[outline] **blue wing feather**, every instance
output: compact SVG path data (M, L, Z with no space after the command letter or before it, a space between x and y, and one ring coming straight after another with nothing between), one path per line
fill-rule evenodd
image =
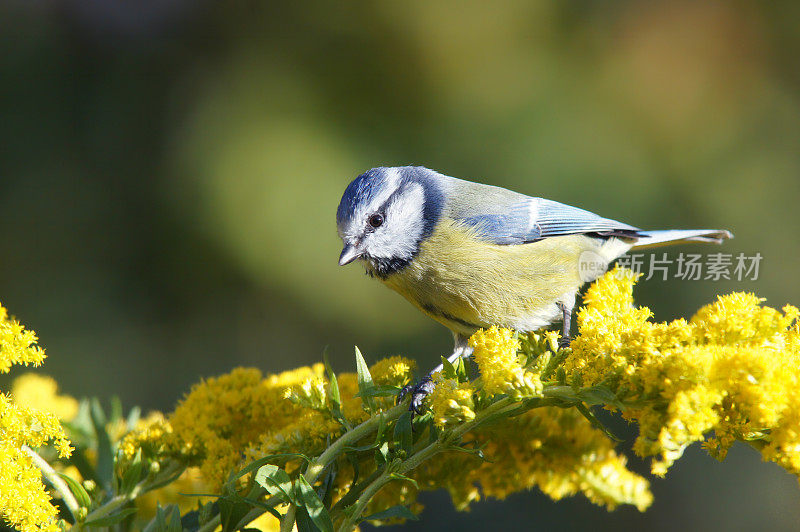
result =
M486 206L485 213L475 213L483 209L473 204L470 212L457 217L461 222L474 228L483 236L493 243L502 245L519 244L534 242L543 238L574 234L595 234L599 236L637 236L639 230L633 226L602 217L588 211L546 199L525 197L521 201L518 194L514 193L514 202L507 204L504 208L496 203Z

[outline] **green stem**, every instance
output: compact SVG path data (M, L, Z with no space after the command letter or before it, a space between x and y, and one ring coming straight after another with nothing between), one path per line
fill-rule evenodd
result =
M337 514L338 514L341 509L346 507L351 504L355 503L362 491L383 473L380 469L377 469L364 480L357 485L353 487L331 508L330 512L332 517Z
M52 466L32 449L26 445L22 445L21 449L29 456L37 467L41 470L43 474L58 492L60 493L65 504L69 510L73 518L77 520L79 514L80 508L79 504L66 483L52 467Z
M81 522L74 525L69 530L75 529L80 530L83 522L88 522L111 514L125 505L133 501L141 494L164 485L172 481L185 467L176 463L161 471L151 482L143 481L138 484L128 493L117 495L113 497L87 515Z
M517 408L518 404L511 398L505 398L498 401L479 413L474 420L454 428L442 435L439 440L429 444L396 466L387 466L383 473L364 489L355 504L353 510L340 527L340 532L348 532L354 529L362 513L372 498L384 485L393 480L392 473L397 473L404 475L418 467L422 463L440 452L447 450L453 442L467 432L476 428L483 423L495 417Z
M371 417L356 427L348 431L333 443L320 455L309 463L304 475L310 486L315 483L327 465L335 460L343 451L346 446L356 442L376 430L380 423L399 418L407 409L406 404L400 404L383 413ZM294 524L296 512L296 506L290 505L285 515L281 521L281 532L291 532Z
M381 422L381 415L373 415L367 420L344 434L327 448L320 456L311 461L304 475L309 484L313 485L326 466L338 457L346 446L356 442L369 434L377 428ZM409 408L404 404L400 404L381 414L385 422L398 418Z
M387 466L383 473L367 486L356 502L352 512L345 520L339 529L340 532L349 532L353 530L361 514L364 510L366 506L375 494L386 484L393 479L389 478L390 470Z
M88 522L100 518L107 516L135 499L139 492L136 488L130 494L118 495L112 498L96 509L88 514L84 520L84 522Z

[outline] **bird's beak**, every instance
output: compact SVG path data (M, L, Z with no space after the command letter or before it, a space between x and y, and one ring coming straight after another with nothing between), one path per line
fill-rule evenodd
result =
M355 246L351 244L346 244L343 249L340 256L339 261L339 265L343 266L352 262L358 258L362 255L362 251Z

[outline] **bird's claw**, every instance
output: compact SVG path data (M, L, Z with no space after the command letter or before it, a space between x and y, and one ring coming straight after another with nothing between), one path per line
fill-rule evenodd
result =
M409 411L421 415L423 414L422 406L425 398L433 391L435 384L429 375L414 384L408 384L402 388L397 397L397 404L399 404L404 400L406 396L410 395L411 399L409 405Z
M571 343L571 338L568 336L563 336L559 338L558 343L558 347L561 349L566 349L570 347Z

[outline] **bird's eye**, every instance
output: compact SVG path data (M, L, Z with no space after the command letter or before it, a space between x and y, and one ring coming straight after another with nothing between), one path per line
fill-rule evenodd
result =
M380 214L375 213L377 214L372 214L368 219L368 224L374 228L377 228L381 226L384 222L384 217Z

